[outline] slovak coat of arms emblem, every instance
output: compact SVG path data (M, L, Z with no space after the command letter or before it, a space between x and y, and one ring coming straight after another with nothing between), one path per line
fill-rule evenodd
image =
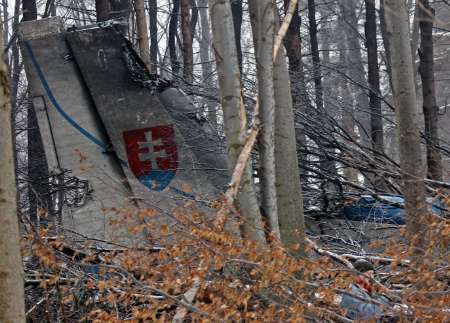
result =
M175 176L178 164L178 155L175 137L175 131L173 125L162 125L149 128L131 130L123 132L123 136L127 154L129 167L132 172L141 183L151 190L160 191L164 190L170 183Z

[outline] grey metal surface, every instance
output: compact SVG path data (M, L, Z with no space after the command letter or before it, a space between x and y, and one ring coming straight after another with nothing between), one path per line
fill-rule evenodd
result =
M60 164L58 158L58 156L53 138L52 128L50 124L49 117L49 113L45 102L45 98L41 96L36 96L32 100L33 107L35 111L39 126L40 133L45 146L45 154L50 174L56 172L60 169Z
M219 138L217 133L205 119L198 116L196 112L195 107L186 94L176 88L170 87L158 93L158 97L174 121L184 140L184 144L189 146L196 158L196 163L194 167L202 172L205 177L213 184L212 190L217 193L223 191L229 182L228 163L224 141Z
M122 162L134 194L145 205L156 206L170 212L190 199L205 200L216 198L228 181L225 155L219 151L219 143L211 141L211 134L198 130L202 127L189 110L194 106L177 89L167 89L158 95L153 95L163 89L147 87L135 79L139 77L132 69L140 62L130 61L130 53L126 41L110 27L76 31L66 35L73 54L91 94L116 152ZM129 144L125 134L133 131L145 133L145 140L143 136L138 142L140 148L137 159L145 162L153 184L145 183L130 164ZM170 144L164 144L155 137L157 127L167 127L174 130L173 141L176 151L172 156L174 168L164 167L163 162L171 158L169 152ZM169 172L172 172L173 178L166 180ZM159 177L166 178L159 181Z
M67 205L63 208L62 225L70 229L91 237L108 240L116 239L117 231L110 225L110 221L118 217L110 208L121 206L131 194L124 183L125 179L124 175L114 156L105 153L97 146L88 140L65 120L52 104L38 76L36 68L33 64L29 53L24 46L24 41L28 42L53 94L67 114L88 131L103 141L108 142L108 138L76 66L70 58L70 51L66 43L62 25L59 19L49 19L32 22L25 22L20 25L21 46L30 94L33 99L46 151L46 155L52 168L71 170L71 175L83 180L88 180L93 192L86 201L85 206Z

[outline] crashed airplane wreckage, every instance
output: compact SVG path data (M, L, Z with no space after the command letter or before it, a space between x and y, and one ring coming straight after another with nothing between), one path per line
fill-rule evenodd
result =
M129 43L116 29L114 22L101 24L78 30L66 30L58 17L36 21L22 23L19 30L24 63L31 97L37 116L50 173L56 178L64 171L90 186L80 193L88 196L78 199L78 203L66 203L61 208L61 226L93 238L106 240L125 239L110 222L119 216L112 210L131 204L152 208L160 211L158 221L168 223L174 210L191 200L195 206L207 211L207 201L217 198L229 181L227 159L223 142L213 128L197 115L194 105L182 91L155 75L151 75ZM59 203L65 198L60 196Z

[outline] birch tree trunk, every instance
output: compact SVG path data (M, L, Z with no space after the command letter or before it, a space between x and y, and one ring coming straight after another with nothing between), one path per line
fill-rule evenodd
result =
M0 241L0 322L9 323L18 323L25 322L24 304L23 273L19 242L20 240L18 221L16 207L16 187L14 170L13 151L11 127L11 112L10 97L8 79L8 71L3 59L3 43L0 49L1 54L0 61L0 146L2 150L0 158Z
M439 149L438 118L438 107L436 102L434 70L433 30L434 18L434 11L428 0L418 0L420 4L420 37L421 41L420 50L420 64L419 71L422 81L423 110L425 125L426 151L427 155L428 177L434 180L442 181L442 158Z
M213 43L218 73L222 106L224 118L224 125L231 170L233 170L239 155L245 143L246 123L246 116L243 103L241 88L240 76L236 46L233 29L233 23L230 4L229 0L209 0L209 6L213 37ZM244 220L242 229L244 236L265 245L265 236L258 204L253 182L250 164L248 164L241 180L241 187L237 197L238 203L238 208Z
M274 12L276 8L272 0L249 0L248 3L252 28L253 38L257 68L258 92L258 97L260 108L260 117L262 124L258 145L260 158L259 163L260 165L259 174L261 193L261 205L271 230L275 236L280 237L277 208L276 191L275 156L274 138L275 114L275 100L273 76L273 49L275 34L275 20Z
M421 234L424 228L422 218L427 212L425 200L424 170L421 155L421 150L418 123L418 112L416 98L411 50L409 39L408 17L404 1L392 0L385 0L386 14L386 29L389 40L392 63L392 77L394 89L395 109L398 128L400 159L403 183L402 188L405 199L405 208L407 216L407 226L409 234L416 237L412 240L413 246L420 246L423 238Z
M303 251L305 243L305 229L303 207L303 199L300 174L297 156L297 150L292 97L289 73L286 58L286 51L281 47L275 60L274 67L275 120L275 149L276 191L279 227L281 240L286 247L294 251L293 246L300 245L299 251ZM279 21L278 13L274 11L276 23Z
M145 10L145 5L144 0L134 0L136 19L137 32L139 48L140 56L143 62L148 66L150 65L149 40L148 37L148 30L146 17Z
M183 77L185 82L191 85L193 82L193 35L191 27L190 6L190 0L181 0L181 28L183 40Z

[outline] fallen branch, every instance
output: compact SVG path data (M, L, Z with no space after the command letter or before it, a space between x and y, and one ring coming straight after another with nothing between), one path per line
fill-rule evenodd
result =
M275 39L275 41L273 49L273 60L275 61L282 43L290 24L294 14L296 12L295 10L297 6L298 0L291 0L283 22L281 26Z
M183 296L185 302L189 304L192 304L200 287L200 281L198 277L194 278L194 282L193 287L190 288ZM184 319L188 312L188 308L181 306L179 306L176 311L176 313L172 321L172 323L180 323L184 322Z
M223 229L223 227L226 223L228 211L233 209L235 200L239 191L241 180L247 166L251 153L256 142L259 131L259 101L257 100L256 102L252 126L248 134L243 148L240 153L233 171L229 187L224 194L224 198L225 200L218 212L217 217L215 222L218 227Z
M45 301L45 297L42 298L28 310L25 314L26 317L30 315L35 309Z
M410 261L409 260L405 260L390 258L385 257L373 256L366 255L362 256L350 254L341 254L340 256L342 257L356 260L361 259L369 260L373 262L377 262L390 263L397 262L400 264L405 265L409 265Z
M145 284L136 278L134 275L124 268L119 266L113 265L104 265L104 267L109 268L115 269L125 274L137 285L145 290L146 289L161 295L179 305L197 314L208 318L218 322L224 321L212 314L208 313L193 305L185 301L158 288Z
M305 240L318 254L327 256L333 259L338 261L343 264L347 267L351 269L355 269L352 263L345 258L338 254L325 250L321 248L314 242L308 238L305 238Z
M226 198L227 198L229 203L233 203L235 199L239 190L241 179L244 172L246 168L252 150L257 138L259 131L259 126L255 125L252 128L247 138L247 140L240 154L233 172L231 181L229 189L225 193Z

